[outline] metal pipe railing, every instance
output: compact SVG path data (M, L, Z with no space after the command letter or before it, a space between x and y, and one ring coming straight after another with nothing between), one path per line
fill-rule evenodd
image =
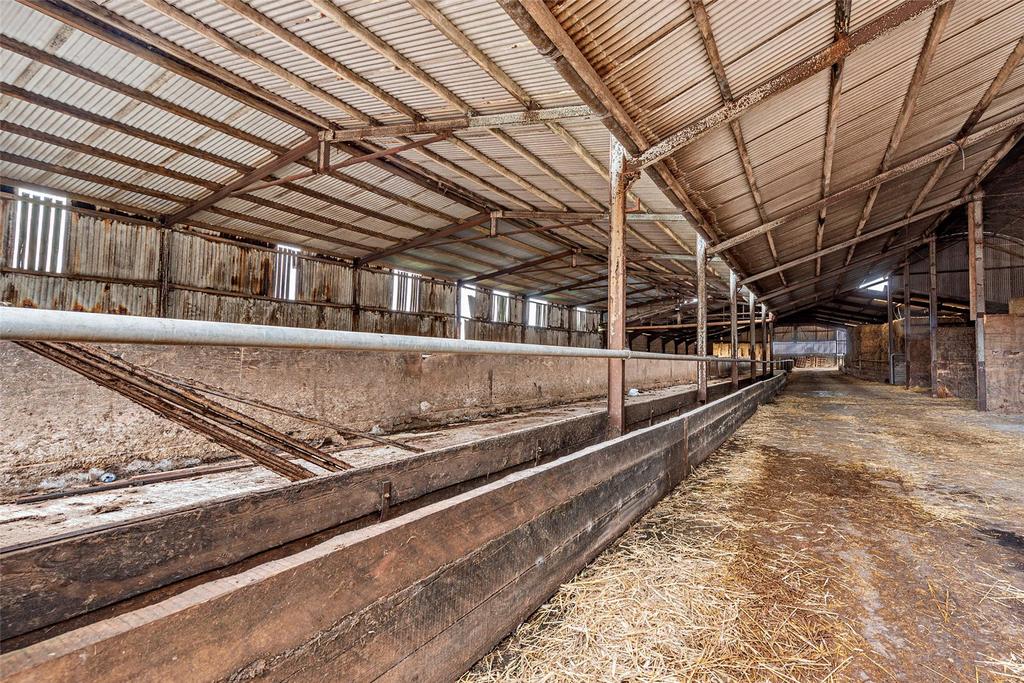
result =
M471 340L459 340L427 337L191 320L10 307L0 307L0 340L178 345L240 346L254 347L419 353L441 353L626 359L631 360L707 361L781 366L786 361L770 361L712 356L681 355L634 351Z

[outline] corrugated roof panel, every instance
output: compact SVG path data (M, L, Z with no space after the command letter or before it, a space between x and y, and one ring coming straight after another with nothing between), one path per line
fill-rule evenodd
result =
M828 46L832 42L835 3L830 0L803 0L796 2L774 4L768 13L759 3L714 3L708 9L719 50L732 90L736 96L754 88L812 52Z

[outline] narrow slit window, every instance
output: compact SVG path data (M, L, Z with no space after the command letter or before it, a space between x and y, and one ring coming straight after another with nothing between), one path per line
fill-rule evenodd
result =
M300 249L284 245L278 245L275 255L274 272L274 287L272 296L281 299L293 300L297 298L299 283L299 257Z
M39 272L59 274L64 272L67 247L67 231L68 214L66 197L31 191L19 188L17 192L21 199L17 202L12 249L14 268Z
M419 311L420 305L420 275L409 271L392 270L391 310L398 312L415 313Z
M467 339L467 321L472 318L473 303L477 294L476 286L471 285L461 285L459 288L460 306L459 325L459 339Z
M508 292L492 291L492 322L499 323L509 323L511 319L511 296Z
M581 330L585 329L587 323L588 315L591 312L587 309L582 307L576 307L573 313L575 317L573 330Z
M538 299L530 299L528 303L529 304L528 313L528 325L532 327L537 327L542 328L548 326L548 317L550 305L545 301Z

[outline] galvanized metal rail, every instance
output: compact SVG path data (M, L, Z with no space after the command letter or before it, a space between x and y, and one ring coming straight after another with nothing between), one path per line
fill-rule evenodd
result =
M620 349L603 349L425 337L231 323L7 307L0 307L0 340L181 345L240 346L254 347L419 353L447 353L592 358L635 360L691 361L781 366L784 362L685 354L668 354Z

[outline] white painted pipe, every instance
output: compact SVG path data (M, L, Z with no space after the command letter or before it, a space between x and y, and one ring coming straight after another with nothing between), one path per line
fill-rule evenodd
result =
M659 360L752 363L746 359L733 359L713 356L679 355L646 352L439 338L233 323L7 307L0 307L0 340L178 345L242 346L254 347L419 353L447 353Z

